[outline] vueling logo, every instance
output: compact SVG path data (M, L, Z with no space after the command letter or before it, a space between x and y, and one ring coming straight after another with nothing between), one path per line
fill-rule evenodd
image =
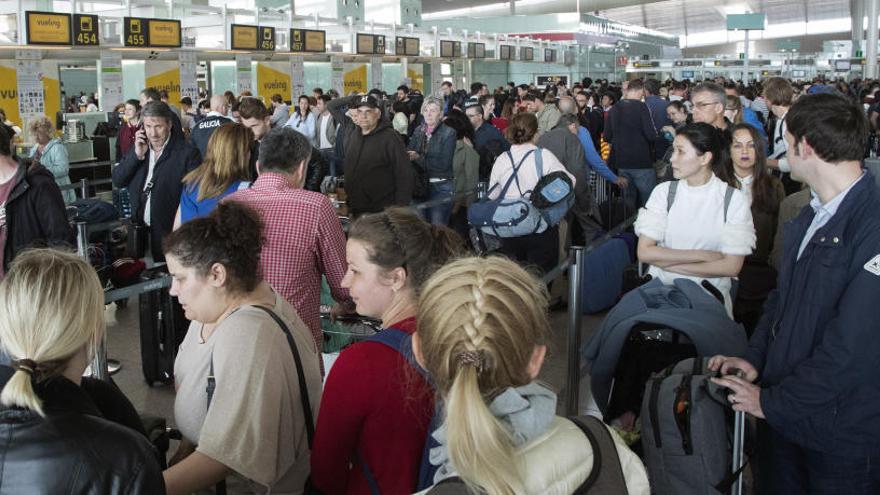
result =
M61 29L61 21L58 19L45 19L41 20L37 20L36 23L38 26L57 29Z

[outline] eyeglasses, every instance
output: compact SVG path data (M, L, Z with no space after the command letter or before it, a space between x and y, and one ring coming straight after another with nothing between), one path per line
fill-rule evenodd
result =
M702 109L707 107L708 106L717 105L721 103L716 102L702 102L696 103L695 101L694 106L699 108Z

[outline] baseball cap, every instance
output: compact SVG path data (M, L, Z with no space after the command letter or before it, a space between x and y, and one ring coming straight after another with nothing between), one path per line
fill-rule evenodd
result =
M379 109L379 104L377 99L372 95L368 94L366 95L362 95L357 97L352 105L351 104L352 108L357 108L365 106L372 108Z

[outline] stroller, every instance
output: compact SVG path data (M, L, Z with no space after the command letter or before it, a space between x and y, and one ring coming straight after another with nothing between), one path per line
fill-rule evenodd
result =
M658 280L653 280L624 295L618 304L609 312L600 329L593 337L582 353L583 374L590 374L592 392L597 405L607 421L630 411L637 418L640 412L645 384L651 375L689 357L721 355L742 356L747 348L746 334L742 326L729 318L723 305L696 283L688 279L677 279L672 286L664 285Z

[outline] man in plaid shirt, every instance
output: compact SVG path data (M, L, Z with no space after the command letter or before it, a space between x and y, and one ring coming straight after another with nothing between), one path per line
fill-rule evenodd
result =
M227 197L225 201L241 201L258 212L264 224L264 241L260 265L264 279L297 310L300 317L312 332L319 351L323 341L319 312L322 274L326 277L333 297L338 303L334 308L334 314L354 313L354 305L347 291L339 285L347 269L345 254L345 239L341 225L328 198L321 194L303 189L311 147L307 138L293 129L281 128L270 131L261 141L258 164L259 175L251 188L239 191Z

